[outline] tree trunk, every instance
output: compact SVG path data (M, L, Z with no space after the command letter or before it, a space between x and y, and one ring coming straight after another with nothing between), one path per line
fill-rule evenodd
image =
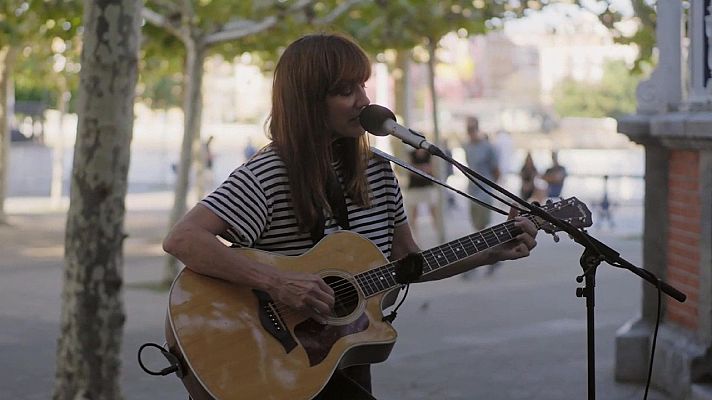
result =
M122 297L125 201L134 115L133 111L139 47L142 0L84 0L84 42L82 51L78 111L79 117L65 238L65 268L62 298L61 330L58 342L56 378L53 399L58 400L91 399L120 399L119 375L120 371L120 352L125 316Z
M435 145L440 146L441 144L438 120L438 104L435 83L436 50L438 44L436 40L432 38L429 41L428 75L429 89L431 95L434 143ZM445 197L444 189L438 186L438 205L436 211L436 227L438 234L439 243L445 243L444 213ZM440 179L444 179L444 174L445 168L444 161L439 158L435 160L435 167L436 177Z
M395 113L401 117L400 123L404 126L410 126L411 122L411 104L410 69L410 50L398 50L396 54L396 66L400 72L400 76L395 79L394 85ZM398 158L409 162L408 153L411 149L400 140L394 136L390 136L390 143L393 155ZM399 166L394 166L395 171L401 184L407 187L410 174L407 170Z
M4 45L0 47L0 225L7 223L7 217L5 213L4 204L7 194L7 187L9 168L10 144L11 128L10 123L13 112L14 94L12 88L12 75L17 53L17 48L11 45Z
M186 43L186 64L184 80L185 84L183 108L184 112L184 132L181 150L181 155L177 171L177 179L174 191L174 203L169 222L169 229L185 214L189 188L190 174L195 145L200 136L202 100L202 90L203 64L206 50L202 44L193 41ZM178 273L177 260L170 255L166 255L163 281L163 285L169 285Z

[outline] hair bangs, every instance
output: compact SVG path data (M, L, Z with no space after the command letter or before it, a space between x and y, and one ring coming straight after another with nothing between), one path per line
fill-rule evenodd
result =
M371 63L364 51L353 42L343 37L333 35L331 44L327 49L325 56L328 60L325 64L329 70L325 71L328 78L327 86L328 84L327 94L334 94L340 92L344 88L360 84L368 80L371 75Z

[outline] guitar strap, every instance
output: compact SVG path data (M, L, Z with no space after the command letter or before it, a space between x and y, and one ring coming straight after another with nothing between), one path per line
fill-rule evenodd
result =
M330 169L327 177L326 186L326 194L332 216L344 230L350 230L350 225L348 215L348 211L342 187L334 170ZM324 237L325 223L324 209L320 211L317 220L310 233L313 244L315 245Z

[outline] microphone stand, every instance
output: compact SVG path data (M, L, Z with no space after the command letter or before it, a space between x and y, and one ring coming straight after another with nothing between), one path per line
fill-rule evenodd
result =
M595 400L595 320L594 316L595 298L595 274L598 266L604 261L612 266L627 269L657 287L663 292L681 303L686 300L686 295L658 278L652 273L636 266L626 260L617 252L589 234L585 230L576 228L569 223L553 216L538 206L527 202L449 156L435 145L425 142L428 146L423 146L427 151L453 165L463 172L471 182L475 182L474 178L503 194L521 205L530 213L560 228L569 234L573 240L583 246L584 250L579 261L583 271L582 275L575 277L578 283L584 282L584 286L576 289L576 297L586 297L587 319L587 368L588 400Z

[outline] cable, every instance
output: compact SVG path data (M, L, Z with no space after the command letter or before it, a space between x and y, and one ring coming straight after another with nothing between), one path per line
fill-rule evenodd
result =
M147 373L154 376L164 376L172 373L176 373L179 378L183 378L183 371L180 365L178 358L173 354L166 350L162 347L154 343L146 343L139 347L138 354L138 362L141 368ZM146 347L153 347L159 349L163 356L168 360L171 365L159 371L154 371L150 370L143 364L141 356L142 352Z
M644 396L643 400L646 400L648 395L649 389L651 382L654 358L658 333L658 329L660 325L661 319L661 314L662 292L661 285L662 281L657 277L656 284L658 294L657 315L653 338L651 352L648 374L647 379Z
M397 311L401 306L404 302L408 294L410 284L406 284L405 287L405 292L399 303L397 305L393 311L389 313L389 315L383 317L381 321L386 321L390 323L392 323L394 319L395 319L397 315Z

